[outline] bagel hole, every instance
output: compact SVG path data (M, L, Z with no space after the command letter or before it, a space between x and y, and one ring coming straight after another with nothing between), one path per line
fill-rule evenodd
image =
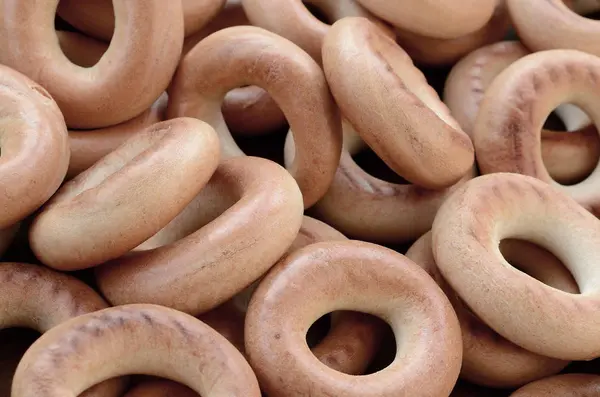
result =
M580 108L573 104L567 103L558 107L550 114L545 122L542 134L542 157L546 168L551 177L558 183L565 186L569 186L582 182L591 175L597 166L600 159L600 137L596 128L590 120L589 116Z
M368 147L365 147L355 154L351 155L353 159L359 167L372 176L387 182L397 184L410 184L405 179L397 174L382 160L378 156L373 150Z
M529 241L517 239L505 239L500 242L499 249L506 261L517 270L549 286L559 290L574 294L580 294L579 286L573 276L564 264L551 252L543 247Z
M326 14L326 13L317 6L309 1L303 1L304 6L307 8L310 13L320 21L326 24L331 24L333 23Z
M306 341L309 348L316 349L338 325L337 334L331 336L335 338L344 335L350 338L351 343L335 343L336 339L327 341L333 344L330 354L323 355L324 351L320 351L322 362L331 368L353 375L368 375L379 371L390 365L396 357L396 343L394 334L390 326L384 320L369 314L353 311L339 311L334 315L338 315L337 324L333 313L326 314L313 323L307 332Z
M34 330L27 328L10 328L0 330L0 359L0 395L7 396L11 396L11 386L13 377L17 367L22 357L30 346L38 339L41 334Z

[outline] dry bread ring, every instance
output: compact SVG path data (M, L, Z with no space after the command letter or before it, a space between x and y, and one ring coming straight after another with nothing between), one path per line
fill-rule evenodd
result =
M528 351L506 340L491 329L469 310L443 278L435 262L433 255L430 231L413 244L405 255L419 265L430 274L446 294L455 310L461 326L463 345L463 360L461 370L461 378L480 385L505 388L518 387L546 376L554 375L563 369L569 362L539 355ZM503 240L500 246L501 252L509 261L544 283L567 292L579 293L578 287L571 275L555 257L546 251L534 245L518 240Z
M203 121L187 118L179 118L155 124L134 136L90 168L63 186L36 217L30 230L30 244L35 255L46 265L62 270L73 270L89 268L124 254L150 237L166 225L189 203L208 181L219 162L218 139L213 129Z
M282 109L294 133L297 150L294 163L288 168L300 187L306 209L324 195L334 176L339 160L342 144L342 135L339 111L331 95L323 72L311 57L290 41L260 28L239 26L219 31L209 36L197 45L183 58L169 90L169 104L167 114L169 118L183 116L199 118L211 124L219 134L223 158L244 155L233 139L224 121L221 106L225 94L231 89L246 85L256 85L266 90Z
M190 316L172 309L154 305L127 305L102 310L77 317L62 323L41 336L25 354L17 369L13 382L12 397L56 397L68 395L77 396L88 387L100 381L117 376L132 374L143 374L167 378L185 384L204 397L261 397L257 380L250 367L241 354L223 337L202 322Z
M302 0L280 0L276 2L269 0L243 0L242 3L247 16L252 24L266 29L284 37L295 43L309 54L320 64L322 63L322 44L330 25L321 21L308 10ZM310 0L305 2L311 4L326 14L331 23L346 17L362 17L367 18L388 31L391 37L392 33L388 26L364 8L355 0Z
M462 355L462 344L458 322L449 302L437 285L423 270L402 255L383 247L359 241L338 241L312 244L291 254L277 265L262 281L251 300L246 319L246 352L264 392L269 395L303 396L310 395L315 397L336 396L385 397L403 395L440 396L449 394L457 379ZM319 362L306 345L306 332L314 321L330 311L342 309L356 310L379 316L389 323L396 334L397 346L396 358L391 365L376 373L363 376L353 376L340 373ZM285 267L285 271L276 271L277 267ZM302 306L298 306L298 298L303 300Z
M600 394L600 376L587 374L564 374L539 380L531 383L521 388L510 395L510 397L561 397L565 396L574 397L593 397Z
M460 128L436 93L403 50L371 22L363 18L345 18L333 24L326 36L323 46L323 65L329 86L343 114L365 142L369 145L390 168L410 182L429 189L437 189L450 186L462 178L474 164L474 150L470 139Z
M496 0L465 0L458 2L451 0L438 0L434 1L408 0L401 1L393 0L356 0L376 15L401 29L408 30L421 35L438 38L452 39L471 33L483 27L490 19L494 11Z
M600 35L600 22L580 16L573 11L561 0L507 0L507 2L513 23L519 36L526 46L534 51L538 51L554 49L569 49L578 50L600 56L600 43L597 39Z
M28 327L43 333L72 318L108 307L107 303L92 289L80 281L70 276L58 273L40 266L21 263L6 263L0 263L0 329L15 327ZM88 390L81 397L100 397L121 396L127 385L126 378L116 378L99 384Z
M581 182L570 186L558 185L551 177L543 162L540 147L540 132L547 117L553 109L563 102L571 103L583 109L598 126L600 122L600 109L595 103L600 87L600 58L576 50L549 50L528 55L514 62L496 77L485 93L473 131L479 167L483 174L497 172L511 172L529 175L561 188L579 203L594 213L600 204L600 199L596 186L600 177L600 168L597 164L590 176Z
M560 190L537 179L519 174L497 173L478 177L466 183L452 194L440 208L433 224L433 243L435 260L443 276L469 308L490 327L510 341L534 353L565 360L589 360L600 356L600 316L597 310L600 299L598 289L597 250L600 245L600 221ZM507 263L497 247L505 237L529 241L551 251L570 270L582 294L572 294L552 288L522 273Z
M452 69L446 81L444 92L444 101L465 132L472 136L474 124L486 91L495 78L510 65L530 53L521 43L514 41L507 41L480 48L459 61ZM589 118L578 108L567 103L558 107L556 111L572 132L567 133L543 129L541 133L541 154L543 163L551 177L559 183L570 184L581 181L593 171L597 164L600 153L600 141L597 130L594 126L589 124Z
M95 38L108 42L111 40L115 26L115 13L113 8L114 0L85 0L84 2L77 0L60 0L57 9L57 14L67 22L81 31ZM183 16L184 32L186 37L196 32L217 15L223 7L226 0L181 0Z
M285 253L297 234L301 224L303 211L302 198L297 185L288 172L277 164L269 160L246 156L222 162L205 188L171 223L133 252L99 267L96 276L99 287L105 297L113 304L151 302L174 308L195 315L206 312L225 302L261 276Z
M0 64L0 129L2 144L2 155L0 159L0 178L2 193L0 197L0 230L10 227L35 211L54 194L64 179L68 167L69 151L67 129L62 115L55 102L45 89L20 73Z
M138 115L148 108L167 87L177 66L183 41L183 30L181 1L145 0L116 1L117 24L115 37L104 55L97 64L90 68L83 68L72 63L61 50L54 28L55 11L59 0L35 0L29 1L3 0L3 21L0 25L0 62L21 72L45 87L59 105L69 128L99 128L124 122Z

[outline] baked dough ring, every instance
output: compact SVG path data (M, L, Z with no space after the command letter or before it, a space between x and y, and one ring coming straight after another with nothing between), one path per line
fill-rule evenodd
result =
M196 195L208 181L219 163L218 139L213 129L205 123L191 118L179 118L156 124L137 134L93 166L63 186L36 217L30 229L30 245L36 256L46 265L61 270L74 270L88 268L120 256L139 245L169 223Z
M0 329L16 327L24 327L31 328L43 334L58 325L74 317L97 311L108 307L107 303L91 288L73 277L52 271L43 267L29 264L4 262L0 264ZM127 378L118 378L106 381L93 387L85 392L81 397L120 397L127 385Z
M25 76L7 67L0 65L0 138L2 142L2 154L0 158L0 177L2 194L0 194L0 230L10 227L35 211L55 193L64 179L68 167L69 155L68 136L64 120L55 102L45 89Z
M590 397L597 396L600 392L600 376L596 375L582 374L564 374L539 380L531 383L521 388L510 395L510 397L561 397L565 396L574 397Z
M246 351L264 392L272 396L286 395L290 397L310 395L314 397L337 396L386 397L404 395L438 396L449 395L458 377L462 355L462 344L458 322L449 302L440 289L424 271L401 254L383 247L359 241L338 241L312 244L295 252L279 263L263 280L251 300L246 319ZM329 311L348 309L376 315L389 322L396 336L397 346L396 358L391 365L376 373L363 376L346 375L329 368L317 360L306 344L306 332L313 322Z
M219 31L206 38L183 58L169 90L169 104L167 114L169 118L184 116L199 118L211 124L219 134L223 158L245 155L233 139L224 121L221 106L225 94L231 89L246 85L256 85L266 90L283 110L294 133L297 150L294 163L288 168L300 187L306 208L311 206L324 195L332 180L339 161L342 145L342 132L339 112L330 92L323 72L311 57L290 41L260 28L248 26L238 26Z
M329 86L343 114L361 137L390 168L410 182L429 189L439 189L456 183L469 171L474 161L474 150L471 140L460 128L436 93L403 50L371 22L364 18L345 18L332 25L323 43L323 65Z
M453 115L460 124L465 132L472 136L474 124L486 91L495 78L510 65L530 53L521 43L514 41L507 41L480 48L464 58L455 65L447 78L444 91L444 100ZM543 163L551 177L559 183L570 184L583 180L595 169L600 155L600 140L596 127L589 124L589 118L576 107L565 104L558 107L556 111L559 116L576 131L566 133L543 129L541 133L541 152Z
M595 217L558 189L534 178L517 174L497 173L479 177L468 182L458 189L440 208L433 224L433 243L435 260L442 274L452 288L483 322L510 341L534 353L565 360L589 360L600 356L600 315L597 308L600 303L596 251L600 245L600 223ZM529 241L551 251L569 270L578 284L581 294L573 294L554 289L522 273L509 265L499 251L498 245L505 237Z
M554 375L566 367L569 362L539 355L528 351L503 338L491 329L469 310L443 278L440 273L433 255L430 231L413 244L405 255L419 265L431 275L448 297L458 317L461 327L463 343L463 360L461 370L461 378L480 385L495 387L511 388L518 387L546 376ZM503 240L500 245L501 254L511 263L521 270L528 270L528 274L548 285L574 294L579 293L577 285L568 271L552 254L532 244L517 240Z
M101 310L71 319L50 330L37 340L25 354L17 369L13 383L11 397L56 397L68 395L77 396L88 387L100 381L114 377L129 374L143 374L167 378L185 384L204 397L260 397L261 393L255 376L241 354L223 337L202 322L190 316L172 309L154 305L128 305Z
M269 160L245 156L224 161L219 166L207 186L170 224L132 253L112 261L98 268L96 275L99 287L105 297L113 304L137 303L155 303L174 308L197 316L225 302L261 276L285 253L297 234L301 224L303 211L302 198L297 185L288 172L277 164ZM229 209L229 201L235 201Z
M600 35L600 21L589 19L578 15L560 0L507 0L507 2L513 23L519 36L526 46L534 51L540 51L554 49L569 49L578 50L600 56L600 43L597 39Z
M0 26L0 62L21 72L45 87L59 105L69 128L98 128L117 124L128 120L147 110L167 87L177 66L183 42L183 28L181 1L145 0L116 1L117 28L115 36L106 53L97 64L90 68L83 68L72 63L61 50L54 28L55 11L59 0L3 0L3 22Z
M549 50L528 55L513 63L496 77L485 93L473 131L479 167L483 174L497 172L512 172L532 176L550 184L558 186L583 206L596 214L600 201L597 186L600 176L600 167L596 166L589 177L579 183L568 186L558 185L550 176L541 157L540 142L540 132L547 117L553 109L563 102L572 103L583 109L597 125L600 121L600 109L595 102L600 96L600 58L574 50Z
M494 11L496 0L463 0L459 2L452 0L437 0L433 1L411 0L356 0L376 15L397 27L406 30L422 35L436 38L449 39L460 37L482 28L490 19Z
M56 11L58 15L74 27L92 37L108 42L111 40L115 26L115 15L113 7L114 0L87 0L83 1L77 0L60 0ZM186 37L198 31L221 11L224 5L226 0L181 0L183 16L184 32Z

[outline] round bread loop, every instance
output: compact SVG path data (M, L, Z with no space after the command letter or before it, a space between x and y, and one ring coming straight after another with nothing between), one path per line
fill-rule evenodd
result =
M333 25L328 32L323 45L323 65L330 88L343 114L362 138L392 170L416 185L432 189L447 187L457 182L469 171L474 161L473 146L469 138L460 128L438 96L402 49L371 22L363 18L344 18Z
M60 0L56 9L57 14L66 21L80 31L92 37L108 42L111 40L115 27L115 12L113 8L114 0L87 0L83 1L75 0ZM181 0L183 16L184 33L186 37L198 31L217 15L221 10L227 0ZM164 2L159 2L162 4L168 4Z
M600 35L600 22L580 16L573 11L561 0L531 0L527 1L517 0L506 0L513 23L520 38L527 47L534 51L539 51L555 49L567 49L578 50L600 56L600 43L597 39Z
M155 124L165 120L168 101L168 97L165 92L151 107L139 116L129 121L110 127L94 130L69 130L70 158L69 167L67 173L67 178L72 178L89 168L103 157L115 150L130 138Z
M397 27L406 30L425 36L444 39L451 39L463 36L481 29L491 18L496 4L496 0L465 0L458 2L451 0L440 0L424 2L420 0L395 1L383 0L356 0L376 15Z
M574 50L549 50L528 55L514 62L497 76L485 93L473 131L479 167L482 173L511 172L532 176L559 187L582 205L597 214L600 200L596 186L600 178L600 168L597 163L591 174L582 182L567 186L559 185L553 180L545 166L541 153L541 145L540 132L548 115L560 104L567 102L578 106L587 113L596 125L600 125L600 109L595 104L600 88L600 58Z
M300 0L280 0L276 2L269 0L243 0L242 3L247 16L252 24L268 30L288 39L296 44L304 50L320 64L322 63L322 45L330 25L321 21L309 11L304 3L308 3L316 7L325 14L332 23L346 17L365 17L377 24L392 36L391 29L359 4L356 0L311 0L304 2Z
M134 136L94 165L63 186L36 217L30 229L30 244L35 255L46 265L61 270L73 270L89 268L124 254L150 237L166 225L189 203L208 181L219 162L218 139L213 129L203 121L187 118L179 118L155 124Z
M427 271L443 290L450 301L457 315L461 327L463 343L463 360L461 370L461 378L480 385L505 388L518 387L546 376L553 375L562 370L569 362L539 355L528 351L503 338L487 326L468 309L440 274L433 255L430 231L413 244L405 255ZM503 240L500 246L501 252L507 259L546 284L571 293L580 293L571 275L552 254L532 244L518 240Z
M580 397L592 397L600 394L600 376L587 374L564 374L542 379L531 383L521 388L510 395L510 397L561 397L565 396Z
M402 255L383 247L359 241L338 241L313 244L295 252L279 263L263 280L251 300L246 319L246 351L264 392L269 395L303 396L309 394L314 397L335 396L385 397L403 395L449 395L457 379L462 355L462 344L459 325L451 306L441 290L423 270ZM379 316L389 322L396 335L397 347L396 358L390 366L376 373L364 376L355 376L339 373L318 361L306 344L306 333L311 324L327 312L344 309L355 310ZM303 305L298 307L298 299L302 299Z
M189 388L179 383L166 380L158 379L154 380L146 381L132 388L124 397L198 397L198 394Z
M466 55L473 51L486 45L500 41L506 36L510 29L511 25L510 16L506 4L506 0L497 0L494 12L488 22L481 28L469 34L452 39L441 39L420 35L406 30L396 29L397 41L402 48L406 51L415 63L420 64L436 66L453 64Z
M228 159L220 164L209 183L191 203L167 226L131 254L114 260L98 268L96 275L99 287L105 297L113 304L148 302L160 304L195 315L206 312L225 302L261 276L285 253L297 234L302 221L303 208L301 194L296 183L287 171L273 161L252 157ZM235 203L228 209L231 200Z
M0 198L0 229L8 228L34 212L56 192L65 177L69 159L68 135L64 120L55 102L45 89L20 73L0 64L0 129L2 144L2 154L0 158L0 176L2 191Z
M465 132L472 136L476 118L486 91L495 78L510 65L528 54L528 50L517 41L507 41L480 48L459 61L452 69L446 81L444 93L444 100L453 115L460 124ZM591 173L597 165L600 154L600 141L597 130L590 122L586 114L573 105L565 104L559 106L556 111L572 132L554 131L543 129L541 133L541 154L543 163L549 174L558 183L571 184L581 181Z
M143 374L167 378L188 386L203 397L261 397L257 380L250 367L236 348L214 330L195 318L172 309L154 305L127 305L102 310L74 318L55 327L40 337L25 354L16 371L11 396L16 397L38 396L43 392L43 396L54 397L69 395L77 396L88 387L100 381L117 376L132 374Z
M92 289L82 282L73 277L59 273L43 267L29 264L0 262L0 329L16 327L26 327L31 328L43 334L58 325L72 318L109 307L105 301ZM91 388L80 396L84 397L113 397L121 396L127 385L127 378L119 378L106 381Z
M435 260L443 276L460 297L482 321L508 340L534 353L565 360L585 360L600 357L600 316L597 310L600 300L598 289L597 252L600 242L600 223L595 217L558 189L534 178L517 174L497 173L479 177L468 182L451 195L440 208L433 224L433 243ZM507 237L529 241L551 251L571 272L582 294L572 294L552 288L522 273L507 263L498 248L499 242Z
M115 36L106 52L97 64L89 68L80 67L72 63L61 50L54 29L54 17L58 0L36 0L24 2L19 0L4 0L4 23L0 25L0 62L21 72L45 87L59 105L69 128L98 128L118 124L139 115L153 103L167 87L177 66L183 41L181 1L143 0L117 1L116 8L117 20L122 21L117 26Z
M211 124L219 134L224 158L244 155L233 139L224 121L221 106L225 94L233 88L248 85L256 85L266 90L282 109L293 131L297 147L297 152L294 163L288 168L300 187L306 208L311 206L324 195L334 176L339 160L342 144L341 122L338 109L331 95L323 72L311 57L288 40L260 28L239 26L219 31L206 38L183 58L169 90L168 117L186 116L199 118Z

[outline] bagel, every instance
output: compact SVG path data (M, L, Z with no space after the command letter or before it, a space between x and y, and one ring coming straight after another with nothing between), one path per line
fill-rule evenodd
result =
M540 396L549 397L557 397L568 396L579 397L594 396L600 394L600 376L596 375L580 374L564 374L540 380L529 384L511 394L510 397L536 397Z
M0 329L16 327L24 327L31 328L43 334L60 324L72 318L109 307L104 300L92 289L77 279L39 266L22 263L11 263L5 262L0 264L0 303ZM90 383L89 388L81 397L116 397L121 396L127 386L127 378L119 378L108 380L95 386Z
M323 66L332 93L343 114L361 137L390 168L410 182L425 188L440 189L454 184L470 171L474 160L473 146L470 139L460 128L434 90L428 85L424 76L414 65L406 53L372 23L363 18L345 18L333 24L326 36L323 46Z
M261 393L255 376L241 354L223 337L202 322L190 316L172 309L154 305L128 305L101 310L80 316L64 322L42 335L25 354L16 371L13 383L11 396L18 397L77 395L95 383L117 376L132 374L143 374L167 378L186 385L204 397L230 396L235 397L260 397Z
M580 16L560 0L531 0L527 1L517 0L507 0L510 14L515 28L519 36L525 45L533 51L539 51L557 49L565 49L580 50L600 57L600 44L596 38L600 35L600 22Z
M302 198L296 183L287 171L272 161L253 157L242 157L227 160L221 163L206 187L171 223L129 255L111 261L99 267L96 273L97 284L105 297L114 305L130 303L154 303L177 309L193 315L198 315L212 309L225 302L261 276L285 253L297 234L302 221Z
M575 50L550 50L527 55L513 63L500 73L485 92L473 130L474 141L477 154L477 161L482 174L497 172L511 172L529 175L561 188L583 206L596 214L600 201L595 184L600 176L600 167L596 166L590 175L582 182L567 186L560 185L552 179L544 164L540 148L540 132L549 113L560 104L566 102L576 105L585 111L596 124L600 121L600 109L593 103L600 90L600 58Z
M44 264L59 270L76 270L92 267L111 259L119 257L143 242L169 223L195 196L208 181L219 162L218 139L213 129L205 123L195 119L179 118L155 124L134 136L94 165L63 186L44 207L34 220L29 233L31 249Z
M433 223L432 240L435 260L443 277L466 304L484 323L508 340L525 349L538 354L563 360L589 360L600 356L600 343L597 335L600 331L600 316L596 309L599 301L596 283L597 256L595 252L600 243L600 223L596 218L559 189L529 176L507 173L495 173L473 179L459 188L442 204ZM581 294L564 292L544 284L510 266L498 250L499 242L507 238L525 240L547 249L557 257L573 275Z
M495 78L511 64L529 54L528 50L517 41L507 41L480 48L458 62L451 71L445 83L444 100L453 115L465 131L472 136L476 118L486 91ZM543 129L541 133L541 152L543 163L551 177L559 183L572 184L585 179L597 165L600 154L600 141L596 128L589 124L589 118L578 108L565 103L557 108L556 113L575 131L568 133Z
M2 109L0 117L0 130L2 142L2 154L0 162L0 177L2 192L0 199L0 229L7 229L34 212L56 192L66 175L69 158L69 151L67 129L62 115L55 102L45 89L20 73L0 64L0 105Z
M338 241L312 244L293 253L277 264L261 283L251 299L245 323L245 342L248 359L256 374L263 390L267 395L306 396L384 397L403 395L449 395L458 377L462 355L462 344L458 322L449 302L437 285L423 270L402 255L383 247L359 241ZM359 311L379 316L389 322L396 336L397 350L394 362L377 373L363 376L355 376L339 373L318 361L306 345L306 332L313 322L330 311L343 309ZM298 299L302 299L302 305L298 306Z
M62 52L54 30L55 11L59 0L35 0L24 2L20 0L3 0L3 18L0 24L0 62L21 72L44 87L56 101L64 116L68 127L80 129L105 127L126 121L138 115L148 108L167 87L178 64L183 42L183 20L180 1L144 0L118 1L116 9L116 19L120 21L117 27L115 36L106 52L97 64L88 68L75 65Z
M224 121L221 106L225 94L232 89L246 85L256 85L266 90L281 108L294 132L297 148L294 164L288 167L300 187L306 208L311 206L324 195L332 180L339 161L342 144L341 122L338 110L328 88L323 72L311 57L290 41L260 28L247 26L238 26L216 32L199 43L183 58L169 90L168 118L185 116L199 118L211 124L219 134L223 158L245 155L233 139Z

